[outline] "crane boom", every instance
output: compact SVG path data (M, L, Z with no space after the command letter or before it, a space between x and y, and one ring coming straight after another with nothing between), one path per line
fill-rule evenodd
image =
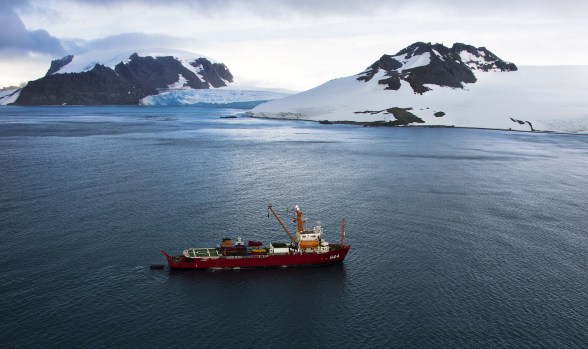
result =
M268 211L269 209L280 224L288 236L294 244L297 244L296 240L294 238L291 234L287 227L284 224L279 217L275 212L273 209L271 204L269 205L268 206Z

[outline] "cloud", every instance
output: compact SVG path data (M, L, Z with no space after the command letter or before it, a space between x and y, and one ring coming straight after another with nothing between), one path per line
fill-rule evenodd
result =
M81 53L86 51L101 50L127 50L130 48L176 48L180 49L192 45L199 43L199 41L194 39L177 37L161 34L131 33L122 33L98 39L85 41L79 40L76 41L77 48L73 53Z
M42 28L31 30L24 23L21 17L29 13L39 13L55 17L56 11L50 11L41 4L35 4L33 0L29 1L13 0L0 0L0 21L2 28L0 35L0 86L17 85L22 82L40 77L46 72L52 59L64 57L69 54L79 55L89 51L141 49L148 48L171 48L184 49L198 45L199 41L194 39L161 34L129 33L122 33L91 40L86 40L78 38L68 39L58 38Z
M492 2L471 0L454 0L441 2L437 0L285 0L168 0L164 2L157 0L69 0L73 3L102 7L118 6L126 4L155 7L182 6L194 10L194 14L209 17L223 16L229 14L239 14L256 15L260 17L282 17L297 16L306 17L347 16L355 17L368 16L380 13L393 13L415 8L419 9L436 10L463 15L484 15L491 14L519 13L523 14L536 13L548 14L554 16L583 16L588 10L588 2L581 0L572 0L566 1L565 6L551 0L493 0Z
M15 9L31 10L29 3L15 0L0 0L0 23L3 23L3 28L0 32L0 56L28 55L30 53L47 55L51 57L62 57L68 54L79 54L93 50L125 49L132 48L184 48L189 45L193 45L200 42L194 39L178 37L163 34L129 33L122 33L93 40L75 39L61 39L54 36L44 29L28 30ZM77 1L92 4L100 4L103 2L85 1Z
M358 72L384 53L393 53L416 41L428 41L449 44L458 41L488 48L503 58L519 64L585 64L588 51L579 44L588 32L588 25L583 16L588 12L588 1L570 0L563 5L549 0L495 0L491 1L455 0L441 2L435 0L154 0L0 0L0 20L4 27L0 34L0 66L4 65L6 72L14 67L5 63L19 57L31 59L41 56L47 61L69 54L81 54L89 51L170 48L191 51L209 56L226 64L238 75L263 80L271 80L291 88L306 88L330 78ZM558 47L568 47L569 51L564 52Z
M66 51L64 47L59 39L51 35L45 30L28 30L14 9L16 5L17 1L4 1L0 3L0 23L3 23L3 27L0 33L0 52L23 53L30 52L54 55L63 55Z

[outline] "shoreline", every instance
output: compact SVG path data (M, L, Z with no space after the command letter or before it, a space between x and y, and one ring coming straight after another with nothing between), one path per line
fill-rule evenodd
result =
M322 125L347 125L367 127L403 128L448 128L463 129L484 130L510 132L519 132L537 134L556 134L577 135L588 136L588 131L576 132L557 131L545 130L519 130L496 128L490 128L466 126L444 125L414 125L410 124L404 125L390 125L385 121L373 121L369 122L357 121L337 121L300 119L256 116L249 112L246 112L241 116L256 119L280 120L289 121L301 121L318 123Z

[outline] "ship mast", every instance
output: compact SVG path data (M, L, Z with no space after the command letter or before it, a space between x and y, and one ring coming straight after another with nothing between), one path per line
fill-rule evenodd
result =
M299 208L297 204L295 207L296 218L295 220L297 224L297 233L300 233L304 231L304 222L302 218L303 213L302 212Z
M345 234L345 219L343 218L341 222L341 245L344 246Z
M269 205L268 206L268 211L269 209L280 224L288 236L294 244L297 244L296 240L294 238L291 234L290 232L278 216L273 209L271 204Z

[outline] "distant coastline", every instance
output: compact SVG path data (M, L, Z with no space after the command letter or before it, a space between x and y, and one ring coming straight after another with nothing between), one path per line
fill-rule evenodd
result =
M240 115L247 118L289 121L301 121L318 123L322 125L347 125L367 127L405 128L443 128L468 129L479 130L500 131L526 133L559 134L584 135L584 136L588 135L588 132L571 132L547 130L527 130L513 129L491 128L464 126L446 125L424 125L420 124L398 125L391 125L386 121L342 121L316 120L297 118L299 119L261 116L256 115L250 112L246 112Z

